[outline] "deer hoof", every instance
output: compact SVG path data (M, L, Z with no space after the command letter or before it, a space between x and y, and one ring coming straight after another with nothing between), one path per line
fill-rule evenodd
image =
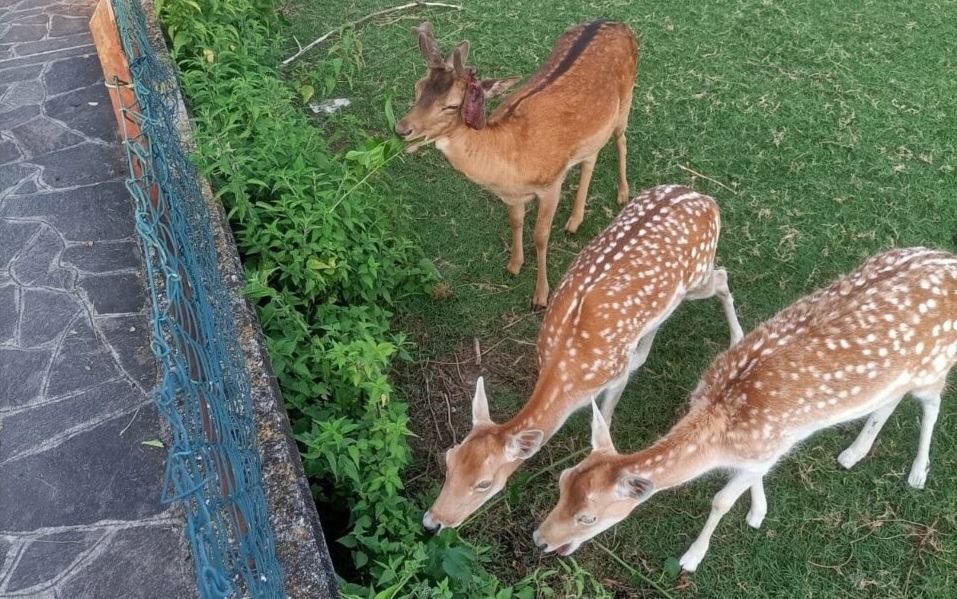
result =
M576 232L581 223L583 219L571 217L567 222L564 228L566 232L573 234Z
M547 308L547 296L548 296L547 292L543 294L536 293L533 298L532 302L533 306L543 308Z
M519 260L519 261L510 260L506 266L506 270L509 274L513 276L517 276L520 272L522 267L523 262Z

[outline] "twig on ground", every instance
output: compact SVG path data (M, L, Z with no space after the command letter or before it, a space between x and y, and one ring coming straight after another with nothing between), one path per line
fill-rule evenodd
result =
M412 8L421 7L450 8L461 10L463 6L438 2L434 2L416 1L414 2L373 12L363 17L339 26L327 32L304 47L300 46L299 50L281 63L283 67L288 66L307 52L333 35L347 28L356 26L379 16Z
M476 367L481 367L482 358L482 354L479 340L476 336L474 339L473 337L473 342L475 357L475 363Z
M738 191L726 185L715 179L702 174L681 164L676 165L681 169L695 176L702 178L711 182L731 192L736 195L738 194Z
M441 433L438 421L435 412L432 407L430 399L432 395L429 383L429 376L427 371L428 365L428 360L426 360L425 368L426 372L423 380L426 392L426 397L425 402L432 416L432 419L435 426L437 439L441 439Z
M129 422L118 434L121 438L123 434L132 426L133 422L136 418L140 409L141 408L137 408L133 414ZM0 430L2 430L3 426L0 426Z

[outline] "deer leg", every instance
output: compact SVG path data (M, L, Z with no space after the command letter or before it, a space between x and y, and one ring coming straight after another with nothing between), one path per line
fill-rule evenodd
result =
M681 567L688 572L693 572L697 567L706 554L710 544L710 539L722 517L726 514L744 491L758 483L763 475L745 471L737 471L728 482L714 497L710 514L700 534L679 560Z
M540 195L535 228L533 236L536 249L538 270L535 290L533 298L533 305L543 307L547 306L549 287L547 276L547 252L551 226L558 203L562 181L561 179Z
M648 357L657 329L655 328L645 334L639 341L630 358L628 370L605 389L601 411L602 415L606 422L610 424L612 415L632 373L642 366Z
M924 489L929 468L929 452L933 430L938 416L941 398L939 393L943 390L939 388L931 392L919 394L912 392L921 402L923 411L917 455L913 463L908 479L909 485L916 489Z
M623 126L615 132L618 158L618 167L619 183L617 197L618 205L625 205L629 200L629 188L626 176L626 169L627 147L625 133L625 126ZM627 124L627 117L624 123Z
M751 501L751 506L746 518L747 524L753 528L758 529L762 524L767 511L767 503L763 483L763 478L759 478L757 482L750 487Z
M876 438L884 425L903 397L899 397L874 411L868 418L854 442L838 455L837 461L844 469L849 469L861 460L870 450Z
M722 305L730 330L730 345L734 345L743 338L744 334L736 315L733 298L730 291L727 280L727 271L723 268L717 268L712 271L710 279L685 295L685 299L694 300L708 298L717 295Z
M565 226L565 230L570 233L575 233L583 220L585 207L590 184L597 157L597 153L581 162L580 179L575 201L571 215Z
M512 233L512 239L510 259L506 267L507 272L513 275L518 275L524 262L523 247L523 225L525 210L525 203L520 201L515 203L508 203L508 210Z

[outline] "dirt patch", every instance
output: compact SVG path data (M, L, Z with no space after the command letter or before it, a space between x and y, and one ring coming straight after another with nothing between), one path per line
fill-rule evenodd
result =
M434 352L430 345L430 336L424 328L404 323L404 327L416 345L412 362L397 363L392 379L409 406L410 428L415 435L410 440L413 459L406 482L409 491L413 493L425 490L444 479L444 453L462 440L472 428L471 405L478 376L484 377L494 419L501 422L515 413L534 385L537 374L537 360L534 347L528 341L503 337L464 339L450 351ZM520 398L517 405L509 398Z

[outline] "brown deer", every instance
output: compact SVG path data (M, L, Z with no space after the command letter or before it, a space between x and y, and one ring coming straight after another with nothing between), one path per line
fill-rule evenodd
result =
M610 418L631 373L644 363L656 332L682 301L719 296L731 331L732 343L744 336L735 313L725 270L713 266L721 222L717 205L712 199L681 186L660 186L645 191L628 204L606 229L581 251L560 283L544 316L537 342L539 375L529 400L516 416L501 425L491 421L483 383L479 378L473 403L473 428L465 439L446 453L447 473L440 495L422 520L428 530L456 526L504 487L508 477L561 427L567 417L604 391L603 412Z
M837 457L842 466L849 469L868 453L879 431L907 392L922 404L923 415L917 453L907 481L913 488L923 488L928 473L931 438L947 374L957 360L957 255L924 248L896 249L873 257L847 276L800 300L759 326L714 361L691 396L691 410L663 437L647 449L628 455L617 454L602 415L593 407L592 452L584 461L560 474L560 501L532 536L541 549L569 555L585 541L618 522L657 491L681 485L714 470L731 471L727 485L715 495L707 523L679 562L686 571L694 571L708 550L710 538L720 520L744 491L750 489L751 506L745 521L755 529L761 526L767 510L762 477L792 448L818 430L868 416L859 437Z
M464 41L443 58L433 35L432 25L426 22L413 30L429 72L415 84L415 104L396 126L397 135L410 142L409 153L433 141L457 171L499 196L507 204L512 231L511 255L506 271L517 276L523 263L522 230L526 203L534 196L540 198L534 234L538 269L533 304L545 307L549 293L546 258L550 230L565 176L570 168L581 163L581 176L573 211L564 228L573 234L583 219L586 199L597 155L613 134L616 139L619 162L618 202L623 205L630 198L626 178L626 131L636 71L639 45L626 25L609 21L595 21L574 26L560 36L547 60L525 84L509 95L487 119L484 102L503 94L521 78L516 76L502 79L475 80L475 68L466 67L469 45Z

